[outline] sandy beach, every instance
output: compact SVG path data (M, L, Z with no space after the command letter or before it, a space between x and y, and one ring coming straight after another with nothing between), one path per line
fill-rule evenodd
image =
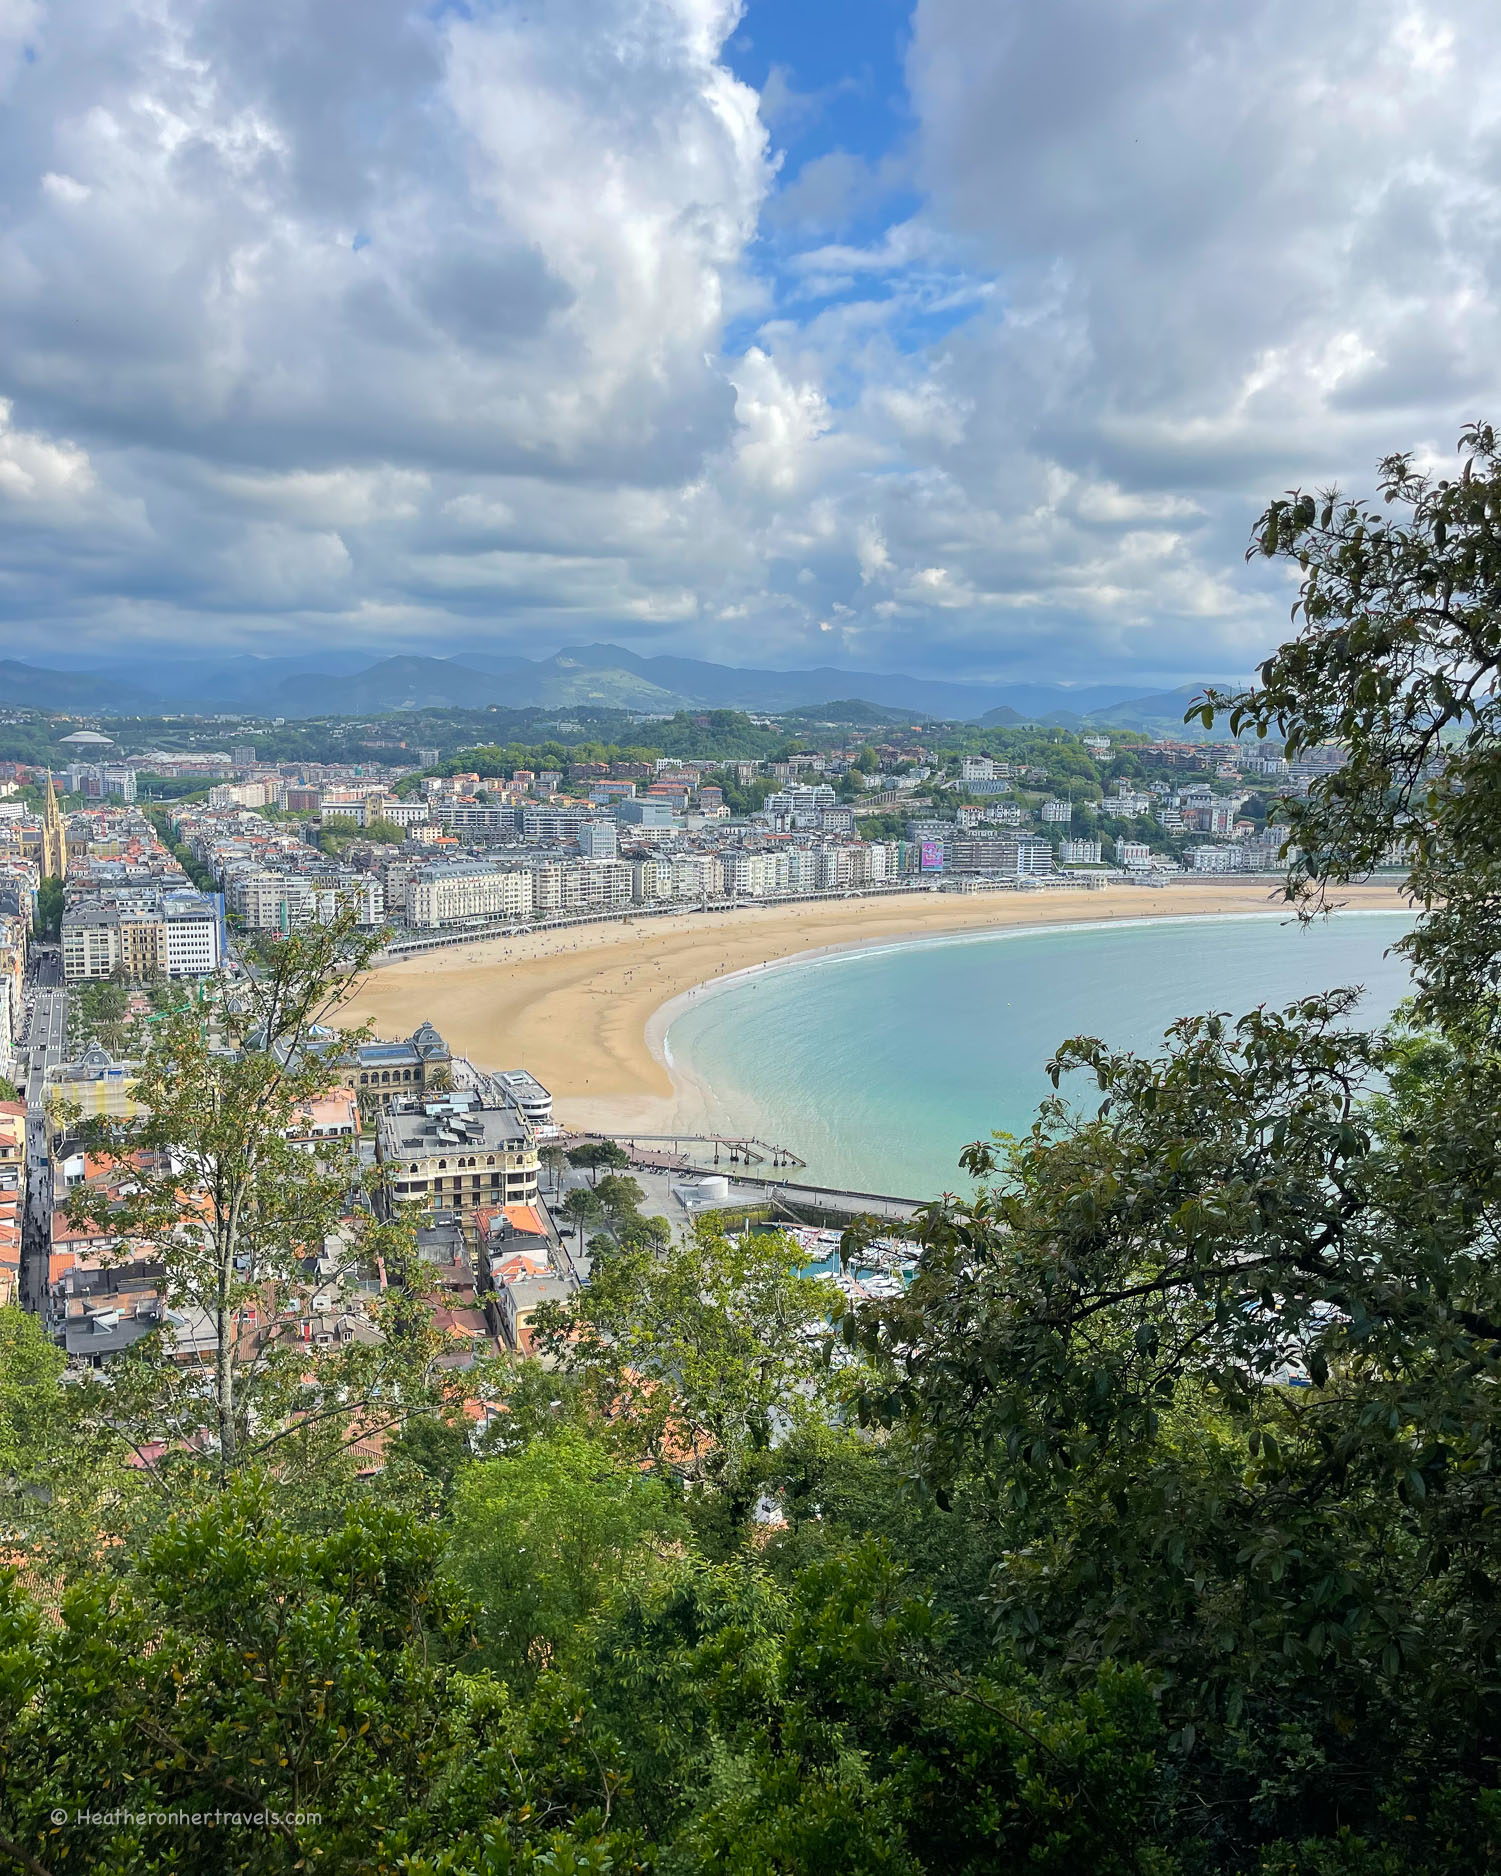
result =
M1269 884L1208 879L1157 889L1114 884L1103 891L909 895L646 918L452 947L382 967L361 984L343 1013L349 1023L369 1023L382 1038L406 1036L424 1019L434 1022L453 1050L487 1069L526 1067L554 1093L559 1117L570 1124L614 1131L700 1131L712 1118L705 1091L667 1073L661 1042L677 1001L729 976L798 955L953 932L1187 915L1206 916L1284 910L1279 890ZM1337 902L1352 909L1403 910L1407 904L1392 885L1345 888Z

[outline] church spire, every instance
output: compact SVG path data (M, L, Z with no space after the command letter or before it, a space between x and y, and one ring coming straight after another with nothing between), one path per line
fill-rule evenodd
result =
M65 877L67 864L66 838L51 771L49 767L43 815L42 872L44 877L61 879Z

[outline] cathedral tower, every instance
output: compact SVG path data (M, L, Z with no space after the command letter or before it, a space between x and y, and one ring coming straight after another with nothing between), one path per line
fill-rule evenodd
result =
M42 873L44 878L65 878L67 866L66 837L50 770L48 775L43 818L42 854Z

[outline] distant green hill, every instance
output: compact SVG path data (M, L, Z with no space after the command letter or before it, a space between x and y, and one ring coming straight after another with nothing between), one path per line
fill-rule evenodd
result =
M48 670L9 659L0 661L0 701L9 706L64 710L96 711L106 709L133 709L144 700L144 694L134 687L122 685L111 676Z
M1195 741L1228 739L1228 726L1218 722L1212 731L1206 730L1199 720L1185 724L1184 716L1190 704L1210 686L1207 681L1184 685L1170 691L1136 698L1092 712L1084 721L1087 727L1107 728L1112 726L1135 730L1170 740Z
M523 663L501 671L483 671L452 660L396 656L355 675L304 673L283 679L277 690L277 713L292 717L326 716L441 708L473 709L493 705L508 709L591 707L649 712L670 712L683 707L686 700L627 671L572 665L561 659L539 665Z
M922 720L921 713L905 712L878 707L859 699L846 699L802 706L780 713L784 719L854 726L906 725Z

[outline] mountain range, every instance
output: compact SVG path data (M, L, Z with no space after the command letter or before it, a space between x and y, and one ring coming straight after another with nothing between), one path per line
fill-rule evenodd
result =
M356 651L310 653L297 658L158 659L95 670L56 670L12 660L0 660L0 702L46 709L121 714L238 713L300 718L374 714L407 709L475 708L608 709L650 714L716 707L815 717L821 707L873 707L876 717L1010 723L1032 720L1073 728L1101 724L1182 733L1182 713L1201 684L1143 696L1127 685L980 684L826 667L804 671L743 668L665 655L646 657L613 644L568 647L540 660L479 649L449 658L409 655L380 658Z

